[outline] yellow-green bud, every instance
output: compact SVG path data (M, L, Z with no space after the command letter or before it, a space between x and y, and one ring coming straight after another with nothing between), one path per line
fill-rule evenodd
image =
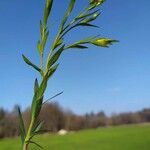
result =
M101 5L104 1L105 3L105 0L90 0L90 4L95 4L97 6Z
M109 47L110 44L111 46L114 42L118 42L119 41L115 40L104 38L99 38L94 40L91 42L91 43L97 46L105 47Z

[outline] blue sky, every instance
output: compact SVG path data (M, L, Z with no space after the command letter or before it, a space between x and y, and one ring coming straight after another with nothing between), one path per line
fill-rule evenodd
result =
M84 28L71 32L66 40L76 41L77 40L87 36L100 34L104 37L114 38L120 40L120 43L114 45L108 49L91 46L88 50L71 50L63 54L60 60L61 65L49 83L45 98L49 98L54 94L63 90L65 92L60 96L55 99L65 108L70 109L79 114L92 111L96 112L103 109L108 115L114 112L135 111L146 107L150 107L150 44L149 40L150 30L150 22L149 18L150 14L150 0L125 0L108 0L101 8L102 10L102 14L95 24L100 26L100 29L90 29ZM22 61L21 54L23 53L30 58L36 63L38 63L36 47L36 43L39 37L39 21L41 17L44 4L44 1L38 0L15 0L11 1L0 1L0 19L1 17L0 29L0 106L10 110L16 104L18 104L25 108L30 105L33 93L33 83L37 74ZM66 8L68 0L64 2L54 0L53 15L49 22L50 32L51 30L50 37L52 39L56 33L59 22L65 8ZM75 15L83 6L87 4L87 0L80 1L78 0L73 15Z

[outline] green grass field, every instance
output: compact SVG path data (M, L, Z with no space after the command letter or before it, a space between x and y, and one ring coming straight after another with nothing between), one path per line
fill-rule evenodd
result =
M126 126L114 127L106 128L91 130L86 130L74 133L70 133L70 134L64 136L54 135L50 135L46 134L44 135L38 136L36 140L47 150L150 150L150 125L146 124L148 125L138 125ZM0 141L0 150L19 150L21 149L20 144L20 142L18 138L14 139L5 139ZM39 148L32 147L29 149L34 150L38 149Z

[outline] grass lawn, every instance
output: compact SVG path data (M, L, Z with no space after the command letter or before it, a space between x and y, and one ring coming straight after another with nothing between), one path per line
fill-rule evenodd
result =
M70 134L64 136L52 135L47 134L39 136L35 139L44 147L45 150L150 150L150 125L148 124L146 125L141 125L123 126L106 128L91 130L86 130L74 133L70 133ZM0 150L19 150L21 149L19 137L15 139L6 139L0 140ZM34 150L38 149L39 148L32 147L29 149Z

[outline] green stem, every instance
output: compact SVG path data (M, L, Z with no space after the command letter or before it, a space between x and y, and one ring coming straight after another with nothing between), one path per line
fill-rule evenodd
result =
M31 135L33 126L35 121L35 120L36 119L32 118L28 129L26 137L24 142L23 149L24 150L28 150L28 147Z
M53 51L55 50L55 46L58 39L61 33L61 30L59 30L54 41L50 50L48 54L46 65L46 69L48 64L48 63Z
M43 71L43 56L44 55L40 56L40 66Z
M23 148L23 150L28 150L28 144L24 143Z

